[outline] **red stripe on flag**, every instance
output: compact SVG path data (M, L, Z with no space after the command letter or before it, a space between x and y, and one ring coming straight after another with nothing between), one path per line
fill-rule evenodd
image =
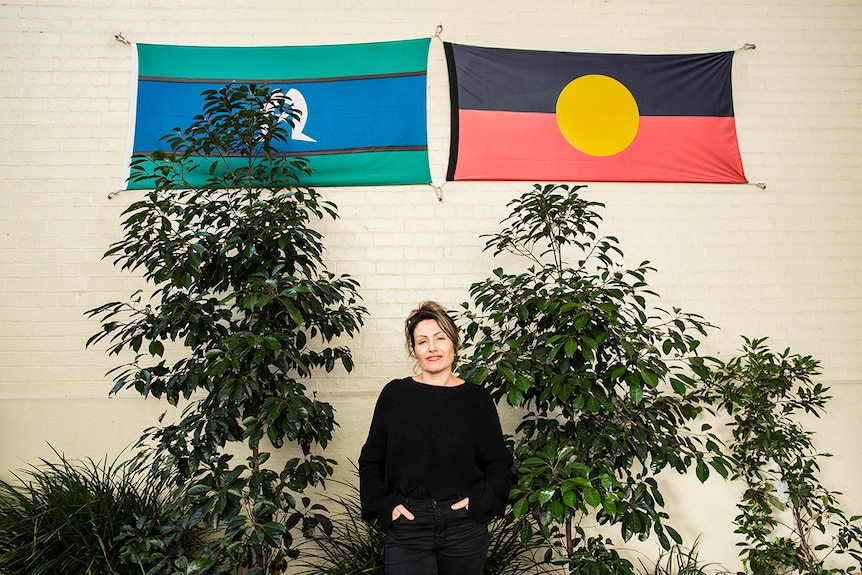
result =
M745 183L733 117L701 117L663 116L641 117L637 135L629 147L616 155L605 157L589 156L572 147L561 134L554 114L467 110L459 110L459 142L454 180L609 181L723 183Z

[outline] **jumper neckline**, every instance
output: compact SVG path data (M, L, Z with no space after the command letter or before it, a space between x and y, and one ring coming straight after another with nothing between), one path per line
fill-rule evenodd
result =
M452 389L456 389L462 387L467 383L463 379L462 382L455 385L447 386L449 385L436 385L422 382L415 379L416 376L409 376L407 379L415 384L420 385L427 388Z

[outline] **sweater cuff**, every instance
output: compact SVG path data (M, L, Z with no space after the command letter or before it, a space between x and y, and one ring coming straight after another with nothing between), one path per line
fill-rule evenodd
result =
M487 523L492 520L495 516L501 516L505 510L506 501L500 501L492 489L488 489L488 482L482 481L474 487L468 495L470 499L468 514L479 522Z
M402 502L397 496L391 495L382 498L379 503L371 511L370 516L364 517L367 519L376 519L377 521L383 528L387 528L392 522L392 511Z

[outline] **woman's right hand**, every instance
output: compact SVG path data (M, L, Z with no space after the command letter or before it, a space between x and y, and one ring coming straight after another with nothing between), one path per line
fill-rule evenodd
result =
M392 522L396 521L399 517L403 517L408 520L411 521L415 519L414 515L402 504L399 504L393 509L392 514Z

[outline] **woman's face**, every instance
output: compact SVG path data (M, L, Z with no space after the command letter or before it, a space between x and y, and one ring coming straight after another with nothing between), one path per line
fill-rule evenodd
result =
M427 319L418 323L413 331L414 353L423 372L434 374L451 370L455 355L454 344L447 334L442 330L435 319Z

